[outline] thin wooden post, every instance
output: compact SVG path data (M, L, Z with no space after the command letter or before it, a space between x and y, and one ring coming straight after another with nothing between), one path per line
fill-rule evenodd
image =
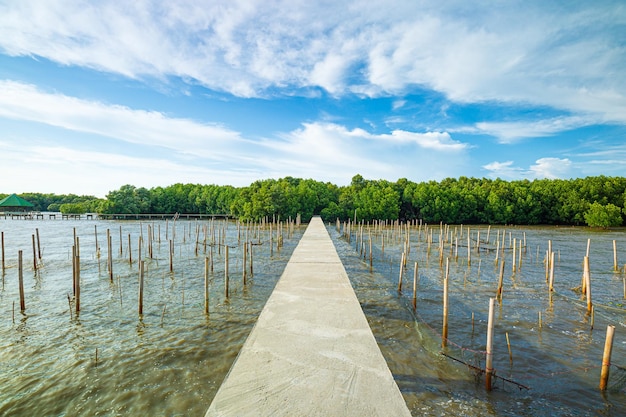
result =
M144 261L142 260L143 261L139 261L139 282L138 303L138 311L139 315L143 315L143 306L144 284Z
M613 240L613 251L614 267L614 271L618 271L619 269L618 265L618 261L616 245L616 240Z
M113 272L112 251L112 244L110 232L110 229L107 229L107 240L108 258L107 263L110 280L112 283L113 281Z
M131 239L131 235L129 232L128 237L128 248L129 260L129 264L132 265L132 252Z
M0 234L1 246L1 254L2 260L1 258L2 264L2 273L4 277L5 269L5 249L4 236L4 232L3 230Z
M242 273L243 285L246 285L247 271L247 251L248 245L247 241L243 243L243 252L242 257L243 255L242 266Z
M586 285L587 305L587 313L589 314L591 313L592 305L591 287L590 282L590 274L589 257L585 256L584 259L584 273Z
M76 255L75 266L76 273L75 278L75 305L76 313L78 314L81 309L81 298L80 275L80 255L78 254Z
M611 358L615 326L611 325L607 325L607 330L604 349L602 363L600 383L599 387L602 391L606 390L608 382L611 362Z
M399 271L399 276L397 290L399 292L403 291L402 290L403 274L404 270L405 256L405 252L403 252L401 258L400 266Z
M501 300L502 296L503 286L503 280L505 264L505 260L503 259L500 265L500 269L498 283L497 294L497 298Z
M516 254L517 250L516 249L517 239L513 239L512 261L512 272L516 272Z
M555 254L553 251L550 255L550 264L549 283L549 291L554 291L553 285L554 283L554 266Z
M208 315L209 313L209 258L205 256L204 271L204 287L205 309L205 314Z
M22 250L18 250L18 284L19 288L20 306L20 310L25 312L24 284L23 286L23 255Z
M415 262L414 266L413 283L413 293L412 302L413 310L416 311L417 289L418 268L418 262Z
M448 332L448 287L449 265L449 259L446 259L446 268L443 286L443 318L442 341L442 348L445 348L447 346Z
M36 236L37 248L38 258L40 262L42 258L40 240L39 231L37 227L36 229Z
M229 249L227 245L225 245L225 268L224 272L225 280L225 297L228 298L229 296L229 270L228 272L229 266Z
M33 267L34 271L37 271L37 258L36 249L35 236L33 233L32 237L32 241L33 257Z
M508 332L505 332L505 334L507 345L510 361L511 364L513 362L511 346L509 338L509 336Z
M173 272L173 265L174 247L174 241L170 239L169 242L169 268L170 272Z
M494 309L495 299L490 297L489 308L488 324L487 333L486 356L486 367L485 371L486 377L486 390L490 392L492 388L493 360L493 339L494 317Z

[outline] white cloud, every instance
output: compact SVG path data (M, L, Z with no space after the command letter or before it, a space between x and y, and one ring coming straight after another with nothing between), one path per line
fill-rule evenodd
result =
M42 123L74 131L99 135L141 145L163 147L180 154L190 154L210 157L215 160L230 157L230 151L245 143L238 133L216 124L205 124L186 119L172 118L158 112L133 109L124 106L104 104L99 102L84 100L60 94L42 92L33 86L5 80L0 82L0 116L20 120Z
M492 162L483 166L484 169L490 172L489 176L493 178L500 178L508 180L530 179L547 178L551 179L560 178L566 178L573 163L567 158L562 159L560 158L546 157L538 159L535 163L526 169L514 166L514 161L498 162Z
M563 159L559 158L541 158L536 161L536 163L528 168L533 178L547 178L549 179L562 178L566 177L572 164L570 160L566 158Z
M555 6L539 2L508 3L499 7L461 2L409 2L405 1L375 2L356 0L349 2L267 2L258 0L153 2L148 0L128 2L107 1L93 2L21 0L0 5L0 48L9 54L42 56L63 64L84 66L136 78L147 76L162 78L174 76L195 80L208 87L241 96L257 96L279 87L290 93L295 89L321 86L336 96L348 91L372 95L405 92L417 85L436 90L457 101L465 102L488 101L537 104L595 115L605 121L626 123L626 58L623 52L622 27L626 18L626 7L618 2L610 2Z
M496 137L500 143L507 144L514 143L524 139L550 136L561 132L575 129L587 125L602 122L591 117L574 116L568 117L560 117L536 121L498 122L481 122L470 128L461 128L456 131L479 134L486 134Z

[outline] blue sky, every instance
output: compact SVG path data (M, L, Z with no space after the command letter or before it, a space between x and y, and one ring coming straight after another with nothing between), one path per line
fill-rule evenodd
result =
M177 183L191 183L245 186L258 179L292 176L347 185L355 174L374 179L424 181L463 176L507 179L572 178L594 175L626 176L626 4L620 1L405 1L192 0L171 2L138 0L132 1L0 0L0 193L29 192L89 194L101 197L125 184L149 188Z

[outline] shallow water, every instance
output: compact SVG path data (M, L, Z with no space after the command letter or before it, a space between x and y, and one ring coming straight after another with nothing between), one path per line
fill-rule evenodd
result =
M275 228L272 254L269 247L269 229L249 233L253 246L254 276L243 286L242 252L235 223L214 222L215 239L219 239L224 227L229 253L230 297L226 299L224 293L224 250L213 247L214 269L210 275L210 315L204 315L204 261L211 251L210 222L176 221L173 272L169 269L169 249L165 222L122 222L54 220L36 221L0 220L0 230L4 232L6 268L0 293L0 416L62 416L203 415L249 333L305 228L296 229L291 237L284 231L284 246L277 251ZM74 229L80 241L81 265L81 312L70 314L68 295L73 293L71 251ZM138 244L140 233L144 238L143 256L145 261L144 314L138 315ZM23 250L26 311L19 312L17 250ZM42 259L38 272L33 271L32 237L37 228L40 236ZM106 229L112 235L113 283L107 269ZM153 258L147 259L147 225L154 229ZM133 264L129 262L127 237L130 233ZM208 226L207 249L204 253L204 225ZM196 257L196 227L199 231L199 253ZM172 240L173 223L169 222L167 229ZM100 255L96 251L96 228Z
M0 229L5 235L6 266L0 296L0 415L20 416L43 415L66 416L203 415L253 326L305 227L296 228L292 236L284 231L284 247L278 252L275 241L270 255L269 230L248 230L254 245L254 277L243 286L241 240L235 223L228 223L225 234L229 249L230 298L224 296L224 252L214 245L214 269L210 276L210 316L204 316L204 261L212 246L203 247L204 227L212 222L176 221L174 272L169 272L169 242L173 235L172 222L122 222L90 220L0 220ZM585 228L529 228L491 229L489 248L504 229L507 246L510 237L527 241L520 270L511 272L511 250L506 250L503 301L496 304L494 363L497 374L530 389L496 378L491 393L485 391L484 378L465 365L440 354L444 353L483 369L489 297L494 297L499 272L494 251L471 252L471 265L467 264L467 248L460 246L457 259L449 243L443 251L450 260L449 346L441 349L442 291L444 268L440 266L437 245L438 226L429 252L425 237L416 226L411 231L411 248L401 294L397 290L402 238L390 229L373 234L373 266L370 270L367 248L362 257L353 233L350 244L330 225L328 228L378 342L413 415L514 416L556 415L560 416L625 415L626 391L614 383L624 372L612 365L610 390L603 395L597 389L607 324L616 325L612 364L626 366L626 331L622 272L613 272L612 240L616 239L622 267L626 260L626 231L591 232ZM81 313L70 313L68 294L72 295L71 250L74 228L81 241ZM588 237L591 241L590 253L595 322L592 331L585 301L572 289L580 284ZM144 315L137 312L138 275L137 248L140 234L145 238L142 252L146 262ZM555 291L550 302L543 263L549 238L557 255L555 266ZM26 311L20 313L17 283L17 250L23 250ZM32 236L38 228L43 256L38 273L33 271ZM416 313L411 307L413 263L420 264ZM107 271L106 229L112 235L113 283ZM153 258L147 259L147 225L154 229ZM214 222L215 240L227 224ZM485 241L487 228L470 228L474 240L478 229ZM505 333L509 334L513 360L509 359ZM128 237L130 233L133 264L129 263ZM95 242L96 227L100 254L98 258ZM538 312L542 313L543 326L538 325ZM196 254L196 227L200 243Z
M602 394L598 387L607 324L616 326L612 359L612 364L626 367L626 313L623 286L624 272L613 272L613 239L616 243L623 268L626 247L625 230L591 232L585 228L512 228L505 231L507 249L510 236L521 241L526 233L527 249L522 254L522 267L512 272L512 250L506 250L503 300L496 303L494 334L494 365L497 375L518 384L496 377L492 392L486 392L484 377L464 364L444 356L442 352L467 364L484 369L486 334L489 299L495 296L499 272L494 252L471 250L471 265L467 260L467 237L456 258L454 247L445 244L444 259L449 257L449 342L446 348L441 347L443 282L445 262L440 266L437 239L440 230L437 224L429 253L424 233L420 237L417 227L411 231L411 247L401 294L397 289L403 240L396 236L395 241L387 231L383 255L380 233L372 234L374 262L370 270L368 231L364 232L364 245L360 245L353 232L350 243L333 228L329 229L374 333L413 415L516 416L554 415L563 416L605 415L618 416L626 414L626 393L617 381L625 372L612 365L608 391ZM592 331L585 298L571 289L580 285L582 276L582 258L586 254L587 238L590 238L591 282L594 310L594 327ZM551 302L546 282L544 260L548 240L552 240L555 256L554 291ZM417 290L417 312L412 310L413 266L417 260L419 268ZM471 227L473 246L479 229L482 241L486 239L487 227ZM495 248L496 232L493 228L488 246ZM510 338L512 361L507 348L506 332ZM542 312L542 328L538 322L538 312Z

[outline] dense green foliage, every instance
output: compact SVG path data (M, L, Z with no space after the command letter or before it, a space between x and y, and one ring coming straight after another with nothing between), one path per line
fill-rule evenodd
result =
M600 176L569 180L553 179L508 181L464 177L417 183L404 179L393 182L382 180L367 180L356 174L349 185L340 187L329 183L289 177L256 181L247 187L189 184L177 184L149 189L125 185L107 195L106 200L89 197L24 194L20 195L35 204L37 210L59 210L66 203L65 209L105 213L173 213L227 214L245 220L256 220L266 217L295 218L299 213L305 223L315 214L327 221L351 219L364 220L407 220L420 219L426 223L469 224L552 224L610 227L623 224L626 199L626 178Z
M622 209L612 204L603 205L597 202L595 202L590 205L589 209L584 216L586 221L589 226L606 228L620 226L622 223L622 212L626 209Z

